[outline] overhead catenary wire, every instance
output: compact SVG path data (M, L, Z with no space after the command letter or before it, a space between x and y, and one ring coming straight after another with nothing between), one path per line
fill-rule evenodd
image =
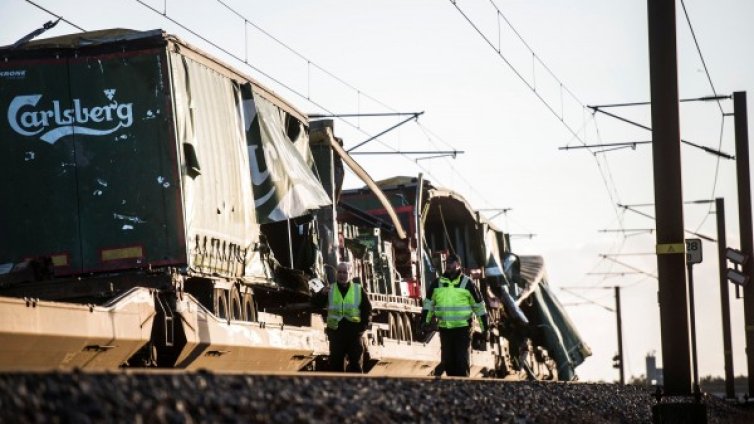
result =
M357 92L367 98L393 112L397 112L398 111L383 102L369 95L315 62L311 59L297 51L289 45L273 35L230 6L225 2L221 0L215 0L238 17L244 20L244 23L250 25L275 42L299 58L307 62L308 65L314 67L332 78L350 89Z
M602 109L607 108L626 107L637 106L646 106L651 105L651 101L639 101L635 102L612 103L608 104L594 105L590 106L593 108L598 108ZM725 96L715 94L714 96L705 96L694 98L679 99L679 103L694 102L699 102L716 101L719 103L720 100L732 99L732 96L729 95Z
M598 112L619 120L626 123L645 130L651 131L652 128L634 121L610 112L607 112L597 107L593 106L586 106L588 107L596 112ZM735 156L726 153L719 150L715 150L709 147L697 144L684 139L680 139L681 143L686 144L717 156L720 157L731 160L735 159Z
M618 204L618 208L619 207L650 219L655 220L655 217L649 214L635 209L628 205ZM696 231L692 231L687 229L684 229L685 232L691 234L708 241L713 242L718 242L715 238L702 234Z
M407 155L422 155L437 154L445 156L450 156L454 157L459 154L463 154L465 152L460 150L446 151L414 151L401 150L397 151L367 151L365 152L361 151L348 153L351 155L392 155L396 154Z
M593 153L594 158L610 200L611 204L616 201L619 201L620 197L617 187L608 168L608 173L606 176L606 171L604 170L596 153ZM618 209L614 206L613 211L615 212L619 227L623 229L623 223ZM602 142L602 137L596 121L593 115L595 130L598 141ZM606 155L602 155L607 169L607 159Z
M702 64L709 83L713 93L716 98L717 96L717 92L711 77L705 60L703 55L690 18L684 0L680 1L684 13L685 19L688 25L690 31L697 51ZM717 104L719 108L721 115L725 113L719 100L717 100Z
M584 104L555 74L542 59L538 56L521 35L499 8L493 0L488 0L495 9L498 17L502 17L503 19L522 43L531 53L534 59L541 64L546 71L551 75L560 86L560 88L564 90L575 100L581 105Z
M50 15L55 17L59 19L82 32L86 32L86 30L80 26L63 17L62 15L59 15L30 0L24 0L28 3L34 6Z
M340 83L357 93L360 102L362 96L384 107L394 113L398 113L396 109L362 91L309 58L258 25L223 1L215 0L245 22L244 27L248 24L299 58L307 62L307 67L313 66ZM310 103L332 115L337 115L326 108L321 104L310 98L309 93L305 94L263 72L257 67L252 66L248 61L220 48L223 52L244 63L251 68ZM378 139L376 141L405 159L410 161L435 181L442 182L440 178L429 169L407 155ZM449 167L455 175L459 176L476 194L482 201L488 204L492 204L487 198L474 189L473 185L459 173L453 163L448 162ZM161 13L153 8L146 5L145 6L158 13L217 48L220 47L179 23L174 19L167 16L166 12ZM354 124L347 120L338 118L347 125L367 136L372 137L358 125ZM440 140L456 152L460 152L457 148L433 133L436 139ZM432 131L415 119L413 120L423 132ZM432 158L443 158L454 157L457 155L439 155ZM428 139L433 146L438 147L429 136ZM142 0L135 1L143 4Z
M364 92L314 61L310 58L304 55L266 30L255 23L222 0L215 0L244 21L244 28L248 25L250 25L297 57L307 62L307 68L314 67L343 85L357 93L357 101L360 108L361 96L362 96L391 111L393 115L404 115L382 101ZM414 163L434 179L437 180L436 176L431 173L428 169L419 165L415 159ZM435 156L430 156L423 159L428 159L444 157L456 157L456 155L451 155L442 154ZM414 114L414 120L419 126L418 116L425 112ZM348 149L348 153L367 142L363 142L355 147ZM370 137L369 141L374 138L377 138L388 131L385 131L375 136ZM348 113L339 115L331 114L335 117L347 117ZM370 114L376 116L387 116L391 114ZM399 154L406 157L394 148L395 154ZM453 146L447 143L454 151L458 150ZM355 114L358 118L367 115ZM358 123L355 128L360 129L360 125ZM310 95L307 92L307 101Z
M450 2L460 14L476 32L530 91L546 108L551 114L555 116L570 133L573 139L578 140L582 145L586 144L580 133L587 123L583 123L579 130L575 130L564 118L562 111L563 99L562 95L564 91L580 105L583 113L586 108L584 104L554 73L534 51L495 3L490 0L490 4L494 7L499 27L499 17L503 19L530 53L533 59L533 68L535 62L540 63L547 72L557 83L561 91L560 115L555 109L536 89L535 83L530 83L524 76L511 62L502 51L500 44L496 47L494 43L459 5L456 0L450 0ZM609 182L610 176L606 169L607 165L603 168L595 152L589 149L593 155L603 181L611 199L611 205L617 218L621 215L615 207L613 193L617 193L617 188ZM498 39L500 37L498 28Z
M720 162L719 157L716 162L715 169L715 177L713 180L709 206L708 207L707 213L702 219L696 230L698 232L712 213L713 206L714 202L711 200L716 197L716 193L719 174ZM724 134L725 124L725 116L721 116L721 123L719 135L719 144L721 147Z
M718 96L708 68L694 29L687 9L684 0L681 0L681 4L684 14L687 23L706 76L714 95ZM718 150L721 150L723 138L722 135L724 129L726 113L725 113L719 100L717 102L721 115L721 122L720 137L718 145ZM716 164L712 192L710 198L711 199L715 198L717 183L719 176L719 157ZM699 229L703 225L711 213L712 209L712 205L710 204L707 215L703 218L698 227Z
M329 114L335 115L335 113L307 95L294 88L264 71L257 66L253 65L243 58L233 53L175 19L170 16L165 12L161 12L142 0L134 0L139 4L156 13L220 51L252 69L270 80ZM424 172L436 179L429 169L416 162L407 155L399 155L414 164ZM362 129L349 121L342 118L336 118L370 138L372 135ZM398 152L398 151L382 141L378 139L376 141L391 150ZM392 111L396 110L388 107Z
M307 95L294 88L269 74L258 67L249 63L247 59L242 58L226 49L175 19L169 16L165 11L161 12L142 0L134 0L138 3L158 14L162 16L166 19L222 52L235 59L245 64L250 68L255 71L298 96L331 115L337 115L323 105L312 99ZM279 43L299 56L303 57L286 45L246 19L241 15L245 22L250 24L272 38ZM369 134L352 124L346 120L342 119L340 120L353 127L369 137ZM217 0L221 4L228 7L225 3ZM305 60L310 61L304 57Z
M514 73L546 107L552 114L556 116L569 131L574 139L576 139L582 144L586 144L579 134L587 123L583 122L580 130L575 130L563 119L562 108L562 90L561 93L561 114L559 115L551 105L537 92L535 87L526 80L523 76L503 54L500 48L495 49L494 44L484 34L465 12L464 13L455 1L451 0L451 2L454 6L465 19L498 55ZM583 103L556 77L552 71L538 56L525 41L521 35L510 22L495 4L491 2L495 8L498 18L501 16L531 53L533 58L539 62L558 83L561 90L565 89L569 95L577 101L582 108L582 111L585 110ZM611 189L608 179L613 180L608 168L607 172L599 162L599 158L595 155L594 158L603 181L610 197L612 206L616 217L621 217L613 202L615 199L612 194L617 192L617 188L614 184ZM607 165L607 160L605 157L605 162Z
M725 124L725 117L730 116L722 107L721 100L730 99L732 96L727 96L719 95L716 89L709 71L709 68L703 54L686 6L684 0L681 0L681 4L684 15L686 21L707 80L712 91L713 95L689 99L680 99L679 102L704 101L715 101L721 114L720 133L717 150L716 152L709 148L700 146L695 146L717 155L710 199L715 198L720 171L720 163L724 130ZM628 123L635 124L635 123L624 118L620 117L605 112L600 108L635 106L646 105L650 102L630 102L632 103L609 104L597 106L589 106L594 110L599 111ZM697 231L701 228L712 213L712 205L710 204L707 213L701 220L697 227ZM732 155L722 154L726 159L733 159ZM693 144L681 139L684 143L693 145Z
M622 261L620 261L612 257L605 255L601 255L601 257L627 268L638 273L645 275L652 278L656 279L659 278L655 275L628 264Z
M720 135L718 143L716 163L712 187L712 193L710 197L714 199L717 187L717 182L719 178L720 153L722 149L722 145L725 120L724 118L729 115L725 113L720 101L732 96L719 96L713 82L705 59L703 54L686 6L684 0L681 0L681 4L684 14L685 19L687 23L697 52L703 67L708 82L713 93L713 96L708 96L695 99L681 99L680 102L693 101L708 101L712 100L716 101L719 110L721 114L721 122ZM710 204L708 212L702 219L700 223L697 227L697 231L702 227L711 213L712 207ZM619 105L605 105L602 107L627 106L648 104L645 102L638 102ZM695 146L703 149L711 153L715 153L711 149L700 146ZM726 159L733 159L732 155L725 155ZM682 140L684 143L693 145L695 144Z
M449 0L450 2L470 25L497 54L506 64L511 70L555 117L567 128L569 132L583 144L585 143L575 130L564 120L562 115L559 115L552 105L551 106L536 89L536 87L526 79L523 75L494 44L468 15L461 9L456 0ZM536 53L524 42L526 46L536 59ZM501 11L492 3L498 14L504 17ZM574 98L583 108L583 104L574 96ZM565 87L561 82L561 87ZM546 66L544 67L551 73ZM506 17L506 22L509 22Z
M567 292L571 295L591 304L598 306L610 312L615 312L615 309L604 305L594 300L588 298L574 291L575 288L565 287L560 287L561 291Z

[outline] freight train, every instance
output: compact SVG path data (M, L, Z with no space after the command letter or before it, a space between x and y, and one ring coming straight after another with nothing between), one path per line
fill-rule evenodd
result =
M365 372L375 375L433 375L439 371L439 336L419 332L420 303L427 285L441 272L445 255L460 254L467 272L484 294L494 334L490 341L475 337L471 357L472 375L516 379L574 380L576 367L591 353L549 288L542 257L514 255L508 236L474 210L460 194L438 187L421 175L374 181L344 150L330 120L312 120L284 99L251 78L162 30L140 31L113 29L56 37L0 49L0 200L0 370L106 370L127 367L157 367L193 370L281 372L326 369L328 347L321 310L311 307L311 296L334 280L333 267L340 261L349 261L374 305L373 320L362 341L367 345ZM343 190L345 167L365 182L364 188Z

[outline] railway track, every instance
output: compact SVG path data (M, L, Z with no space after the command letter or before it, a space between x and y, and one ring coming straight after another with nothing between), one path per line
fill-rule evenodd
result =
M428 378L390 378L331 373L279 374L275 375L168 371L128 371L113 373L0 373L0 422L95 422L99 421L142 422L244 421L251 422L330 422L344 420L351 422L495 422L536 423L559 422L599 423L609 422L638 423L651 422L652 391L649 387L605 384L547 382L504 382L492 379ZM754 414L705 395L710 423L752 422Z

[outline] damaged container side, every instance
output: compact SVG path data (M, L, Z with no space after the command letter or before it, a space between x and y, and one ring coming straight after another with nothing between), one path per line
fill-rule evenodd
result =
M121 49L116 53L99 50L90 54L72 49L36 50L34 59L9 57L1 68L13 70L0 86L0 137L8 154L0 155L0 164L5 182L0 185L0 197L13 200L0 209L0 263L17 263L32 257L52 257L56 275L107 271L186 262L180 203L178 167L171 137L172 126L164 47L131 51Z
M8 267L34 257L52 257L56 276L162 266L187 266L200 274L242 277L250 261L250 250L259 238L246 144L241 88L254 84L246 78L159 31L137 33L125 31L89 45L74 36L20 51L0 50L6 61L0 65L0 136L7 154L0 156L0 197L13 200L0 207L0 263ZM274 94L258 90L274 100Z
M187 50L179 54L176 44L170 44L169 55L177 145L180 152L182 175L181 179L190 269L203 274L216 274L238 278L245 274L244 267L251 253L250 249L259 238L259 229L257 225L243 122L242 81L231 79L228 73Z

